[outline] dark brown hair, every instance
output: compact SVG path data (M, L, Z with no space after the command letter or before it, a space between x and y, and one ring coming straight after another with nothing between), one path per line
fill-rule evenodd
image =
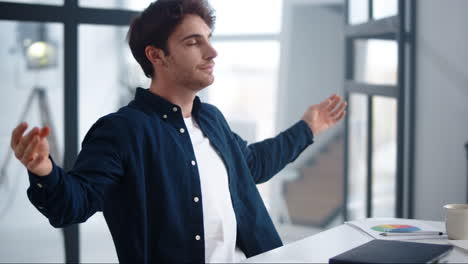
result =
M169 50L167 45L167 41L169 37L187 14L195 14L202 18L213 31L215 22L214 10L211 8L206 0L159 0L152 3L138 16L133 20L127 34L127 38L132 54L142 68L147 77L153 78L155 73L152 64L146 56L145 51L146 46L151 45L164 51L165 55L169 55Z

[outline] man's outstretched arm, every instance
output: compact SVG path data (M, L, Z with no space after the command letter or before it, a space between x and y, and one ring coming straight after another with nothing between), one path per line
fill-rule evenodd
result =
M16 158L25 166L29 173L30 186L27 191L28 197L32 203L41 213L47 217L52 225L56 227L61 227L71 224L84 222L97 211L101 210L105 192L113 185L118 183L123 172L123 167L118 150L119 142L117 142L116 132L111 123L99 120L91 129L86 136L80 153L73 169L68 173L55 164L49 153L49 146L47 137L50 133L49 127L39 128L33 128L30 132L23 136L28 124L22 123L12 131L11 146L15 153Z
M294 161L306 147L313 143L314 137L333 126L343 119L346 113L345 109L348 104L339 96L335 94L319 104L313 105L308 108L301 120L275 137L258 142L250 145L236 134L233 133L234 137L245 156L254 180L257 184L262 183L267 181L282 169L289 163Z

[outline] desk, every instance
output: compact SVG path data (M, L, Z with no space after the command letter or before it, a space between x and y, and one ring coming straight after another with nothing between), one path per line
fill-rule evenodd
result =
M303 239L250 258L245 260L244 263L298 263L302 262L313 263L327 263L331 257L335 256L372 240L373 238L365 233L345 224L344 224ZM454 246L454 250L449 254L447 259L449 263L468 263L468 252ZM439 244L449 244L447 239L424 239L413 242L419 242ZM445 226L443 222L429 221L422 221L432 226L445 230Z

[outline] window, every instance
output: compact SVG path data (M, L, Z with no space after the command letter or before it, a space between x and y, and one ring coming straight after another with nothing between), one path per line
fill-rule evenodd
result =
M398 1L396 0L373 0L373 15L374 19L379 19L387 17L394 16L398 14Z
M241 35L264 34L278 34L281 30L281 9L283 0L238 0L234 1L224 0L210 0L209 2L216 11L216 24L215 35Z
M279 55L280 49L279 36L281 24L281 14L282 0L241 0L237 1L211 0L210 3L216 11L216 23L212 43L218 54L215 70L215 83L201 93L202 98L220 108L230 125L232 130L250 143L274 136L276 95L277 91L279 64ZM266 206L269 207L269 182L258 186L258 187ZM264 13L258 11L265 10L264 5L269 5L269 11Z
M348 112L349 116L348 136L351 140L348 141L348 149L349 153L348 158L349 169L348 170L348 214L350 219L358 219L366 217L366 204L367 160L367 144L368 138L367 134L368 112L367 96L362 94L353 94L349 96L349 108Z
M209 100L215 104L231 122L239 131L249 142L261 140L273 136L276 98L276 92L278 80L279 52L279 43L276 41L247 41L225 42L214 42L214 46L219 55L216 60L215 77L216 79L213 85L208 89Z
M79 26L79 90L79 142L81 142L88 131L95 122L101 117L112 112L116 111L134 98L135 87L149 87L151 81L144 74L140 66L133 57L126 41L126 35L129 27L123 26L95 25L84 24ZM106 76L106 78L98 78L101 76ZM97 56L101 59L96 60ZM108 45L112 42L112 46Z
M412 217L412 190L411 155L413 132L409 126L414 118L410 107L413 97L411 92L414 72L414 60L411 55L414 51L412 39L406 36L412 34L413 22L407 22L408 17L414 14L414 1L366 0L347 0L348 14L346 29L346 53L347 61L345 87L350 109L346 128L348 145L346 178L348 183L346 201L345 219L350 220L366 217Z
M128 103L134 97L135 87L149 87L150 80L145 77L139 65L132 56L125 39L128 30L128 26L95 25L81 24L78 31L79 37L78 47L79 51L79 131L79 142L82 142L90 127L101 117L117 110ZM112 238L102 212L98 212L80 226L80 256L82 262L118 262ZM96 60L97 56L101 59Z
M13 262L35 262L39 259L48 262L79 262L79 253L78 226L74 225L61 229L53 229L46 219L32 206L24 192L16 189L25 190L29 184L23 168L11 155L8 151L11 130L22 120L28 121L32 126L52 125L52 134L49 141L52 156L56 162L67 170L71 168L78 152L78 147L83 133L77 130L90 125L90 120L98 114L113 110L125 101L120 99L126 91L123 87L139 83L139 77L133 74L134 66L128 62L128 53L122 52L124 41L125 29L136 12L121 10L91 10L78 7L76 1L50 0L15 1L0 2L0 34L3 40L0 49L2 56L0 75L5 88L1 90L6 98L1 107L9 114L2 117L3 124L7 126L0 138L0 156L4 169L0 176L0 195L9 199L0 199L0 216L1 236L0 261ZM115 249L102 217L97 216L87 228L97 227L105 232L93 237L85 232L83 236L86 242L83 246L84 260L91 261L116 262ZM99 91L97 85L101 85L105 92L107 87L90 74L94 66L102 67L100 71L114 76L117 81L113 84L123 89L115 91L111 101L102 100L104 96L99 98L104 104L93 109L88 109L82 104L78 104L78 96L84 102L96 99L89 96L90 88L94 92ZM97 40L112 40L114 44L116 38L121 38L121 42L99 55L114 56L120 60L120 65L107 65L99 60L93 60ZM89 242L99 243L100 251L96 252ZM40 240L31 239L30 233L35 233ZM82 89L78 90L78 78ZM85 23L101 25L85 25ZM64 244L64 239L70 243ZM19 175L24 177L10 177Z
M355 73L354 80L363 83L397 85L398 54L398 46L396 41L390 40L368 39L370 40L356 40L354 44L355 61L354 64Z
M61 231L52 227L47 220L29 201L25 191L29 186L29 181L23 165L14 157L14 153L10 149L10 143L11 131L22 121L26 121L29 125L28 130L35 126L49 125L52 129L49 142L51 155L58 164L62 164L64 141L63 135L64 125L63 121L64 115L63 106L64 102L63 79L64 64L63 59L63 25L56 23L47 23L12 21L0 20L0 34L2 41L0 45L0 52L2 59L0 63L0 77L2 81L1 92L3 99L0 105L2 128L0 134L0 242L0 262L16 263L21 262L35 262L39 259L48 262L64 262L64 248Z
M373 117L372 128L373 132L372 167L372 199L373 217L381 217L394 216L396 207L396 169L397 162L396 158L397 142L397 99L393 98L378 96L374 96L372 105Z
M108 9L126 9L140 11L147 7L154 0L137 0L139 1L131 0L78 0L81 7L97 8Z
M369 1L367 0L350 0L348 6L349 10L348 11L348 23L351 24L358 24L363 23L368 21L369 17L368 18Z

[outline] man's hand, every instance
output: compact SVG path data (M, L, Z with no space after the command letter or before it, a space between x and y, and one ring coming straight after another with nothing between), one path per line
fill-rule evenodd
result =
M46 176L50 174L52 170L52 163L49 158L49 146L47 137L50 133L50 128L46 126L40 129L35 127L27 134L24 137L23 134L26 130L28 126L26 122L22 122L13 130L11 138L11 147L13 150L17 159L31 172L39 176Z
M302 119L306 122L312 131L315 136L331 127L340 121L344 117L346 113L345 108L347 104L342 97L334 94L327 99L319 104L313 105L308 108L304 115Z

